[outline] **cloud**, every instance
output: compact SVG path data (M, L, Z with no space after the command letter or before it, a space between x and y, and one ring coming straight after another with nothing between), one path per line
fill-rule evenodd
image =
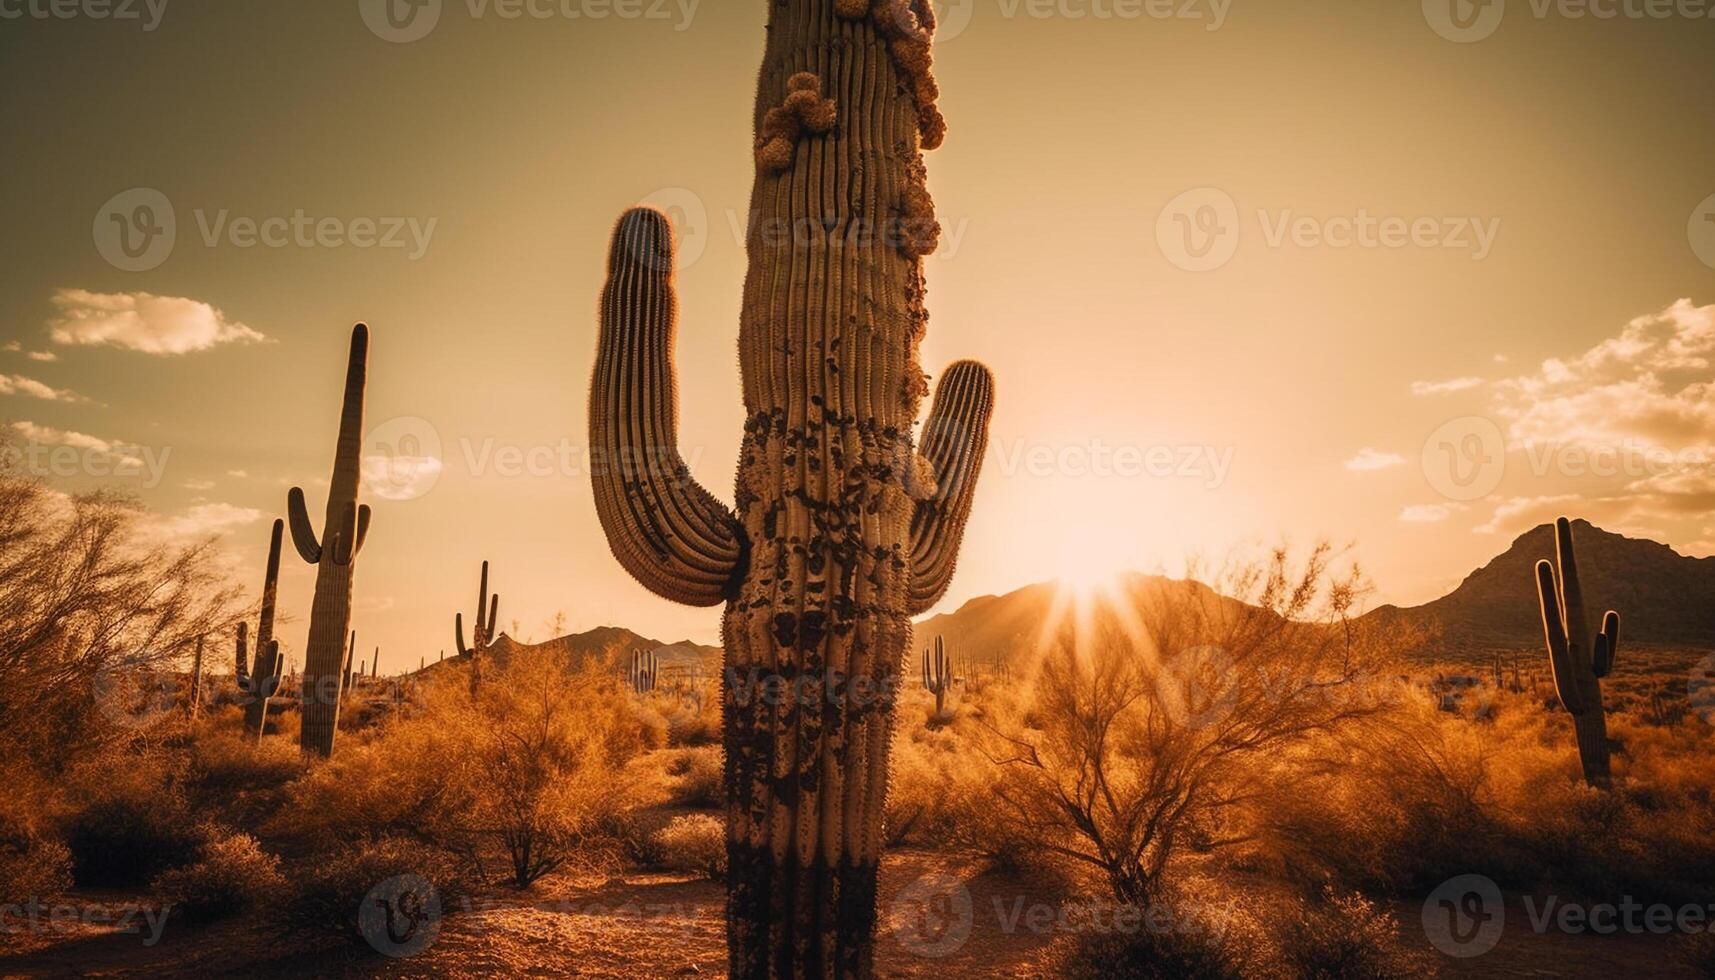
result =
M27 421L12 422L12 427L28 442L47 445L60 445L100 453L124 456L128 454L124 446L100 438L77 432L57 429Z
M1529 497L1516 497L1507 499L1499 503L1488 521L1473 528L1475 534L1494 534L1508 528L1522 530L1552 521L1565 514L1566 504L1578 502L1581 508L1589 504L1575 493ZM1589 516L1581 512L1580 516Z
M429 492L440 479L444 468L442 460L432 456L390 455L369 455L362 457L361 463L365 490L379 498L391 501L406 501L416 499Z
M1443 504L1415 505L1406 506L1398 517L1400 521L1408 523L1437 523L1447 520L1456 512L1464 509L1461 505L1450 503Z
M56 344L75 346L110 346L157 355L177 355L210 349L221 344L263 342L266 337L243 323L228 320L221 311L206 303L186 298L163 297L143 292L102 294L76 289L61 289L51 298L57 312L48 325L49 335Z
M1481 386L1484 382L1482 378L1468 376L1442 381L1431 382L1427 381L1416 381L1411 384L1411 391L1414 396L1426 396L1452 393L1467 390Z
M216 485L215 481L193 479L185 481L180 485L185 489L197 492L204 492L213 489Z
M1376 471L1407 464L1406 458L1396 453L1385 453L1366 446L1344 464L1346 469L1359 472Z
M243 479L248 478L249 475L246 470L238 469L227 470L227 475L234 478Z
M173 516L160 518L157 523L161 531L169 537L178 540L197 539L221 533L257 522L264 516L260 510L223 503L207 503L193 506Z
M12 341L0 346L0 351L11 353L22 353L30 360L40 362L53 362L58 360L58 356L50 351L25 351L21 343L17 341Z
M17 395L49 401L81 402L89 400L70 390L56 389L41 382L21 375L0 375L0 395Z

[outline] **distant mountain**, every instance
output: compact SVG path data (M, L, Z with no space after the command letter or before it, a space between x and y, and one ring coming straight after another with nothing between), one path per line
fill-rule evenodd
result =
M634 652L655 652L665 674L692 669L711 676L718 673L722 652L720 648L696 644L688 640L668 643L648 638L622 627L602 626L582 633L572 634L535 644L521 643L504 634L496 639L492 648L497 655L548 655L566 658L570 662L577 663L592 659L607 659L622 667Z
M1077 601L1058 581L1034 584L999 596L973 598L952 613L938 615L916 624L914 650L907 667L916 663L921 650L938 636L944 639L951 653L986 663L998 655L1017 668L1030 663L1042 652L1045 625L1052 620L1067 621L1078 614ZM1136 573L1126 573L1108 590L1088 606L1088 614L1098 621L1117 622L1114 606L1123 614L1147 621L1149 610L1156 608L1161 600L1175 594L1194 596L1212 612L1224 605L1236 609L1243 605L1236 600L1219 595L1203 583Z
M1622 641L1715 649L1715 558L1687 558L1658 542L1624 537L1578 519L1573 525L1580 579L1592 617L1612 607L1623 615ZM1467 577L1455 591L1439 599L1414 607L1382 606L1369 615L1378 622L1401 622L1440 637L1439 643L1453 650L1534 648L1543 642L1535 573L1536 561L1555 558L1554 526L1545 523L1518 537L1509 549Z

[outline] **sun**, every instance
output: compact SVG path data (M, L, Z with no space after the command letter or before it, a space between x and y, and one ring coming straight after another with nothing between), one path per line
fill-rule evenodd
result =
M1087 601L1101 594L1113 591L1121 575L1135 567L1138 559L1131 551L1130 542L1110 525L1089 523L1067 527L1057 539L1057 553L1053 563L1055 580L1078 600Z

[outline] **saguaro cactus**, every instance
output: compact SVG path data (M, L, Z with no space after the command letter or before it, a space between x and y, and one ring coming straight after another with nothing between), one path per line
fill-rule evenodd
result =
M269 700L278 692L283 664L274 632L279 576L285 522L276 519L272 528L257 631L255 663L247 668L247 626L241 622L237 642L237 658L240 687L245 696L245 730L255 732L259 738L265 726Z
M369 676L372 678L378 678L378 667L379 663L380 647L378 646L375 650L370 667Z
M462 613L455 613L455 638L459 657L472 660L470 687L473 692L480 688L482 664L480 655L491 645L497 629L499 594L489 595L489 562L483 561L481 568L478 602L471 644L467 647L465 643Z
M629 686L634 693L641 695L655 691L659 668L659 658L655 652L633 651L627 676Z
M943 129L929 67L933 14L924 0L775 0L753 114L757 163L738 342L746 421L738 468L735 514L695 482L678 452L673 339L677 325L672 228L663 213L635 208L619 220L609 252L590 408L595 503L615 557L639 582L661 596L698 607L726 603L724 737L727 787L729 972L732 977L870 976L873 969L877 874L895 699L911 643L911 617L932 607L949 585L986 443L993 393L991 373L975 362L957 362L940 380L919 453L913 431L926 385L917 354L927 323L922 262L938 236L920 151L939 144Z
M951 661L945 652L943 638L938 636L934 641L932 655L930 649L924 649L922 666L924 687L935 696L935 715L941 715L945 709L945 694L950 689L953 677Z
M1600 680L1611 672L1618 651L1620 614L1610 610L1604 615L1601 631L1592 636L1579 579L1571 523L1564 517L1556 522L1558 572L1548 560L1539 561L1536 570L1545 636L1556 690L1561 703L1573 717L1578 749L1585 779L1588 785L1605 788L1611 784L1610 754Z
M294 545L303 560L318 567L304 662L301 745L304 751L330 757L335 743L342 690L341 682L351 610L356 559L363 546L370 523L370 508L359 503L361 484L360 464L369 337L367 326L358 323L352 335L338 437L322 537L318 538L309 518L302 489L294 486L288 497L288 513Z
M187 702L187 712L193 721L198 717L203 697L204 654L205 646L205 637L199 636L196 643L190 682L189 696Z
M350 693L353 688L353 667L357 642L357 634L355 630L351 632L345 656L340 694L341 698Z

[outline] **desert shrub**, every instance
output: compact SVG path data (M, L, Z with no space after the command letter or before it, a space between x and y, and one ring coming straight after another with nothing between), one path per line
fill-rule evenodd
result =
M255 838L245 834L225 832L209 828L197 861L185 867L168 870L155 879L151 890L173 912L193 921L208 921L228 915L247 913L260 907L284 887L285 881L280 872L278 858L263 851Z
M203 840L170 762L157 753L109 751L90 759L68 776L68 814L61 820L61 836L72 855L74 882L83 887L124 887L145 885L161 872L193 861Z
M1689 934L1678 943L1675 951L1677 959L1697 976L1707 980L1715 980L1715 932L1706 931Z
M713 745L680 750L667 765L667 773L674 778L669 797L677 805L697 807L717 807L724 801L724 770L721 750Z
M69 849L59 841L37 837L0 839L0 905L22 905L32 898L42 899L63 893L73 885L72 856Z
M239 793L274 790L298 778L305 771L302 756L295 745L276 738L264 738L260 742L233 731L206 734L192 744L187 782L194 795L210 799L226 798Z
M674 870L703 875L713 880L724 880L727 869L726 834L724 820L704 814L692 814L675 817L655 836L661 864Z
M1250 958L1243 945L1227 935L1217 922L1200 920L1198 916L1173 917L1176 921L1168 929L1145 925L1134 929L1093 929L1078 931L1055 942L1046 953L1045 973L1066 980L1204 980L1235 980L1250 975L1246 968Z
M286 926L342 939L356 946L369 945L358 920L366 900L378 887L407 876L415 876L433 887L443 915L455 914L468 901L472 882L467 866L459 857L443 849L400 838L389 837L360 845L346 845L318 858L297 875L282 910Z
M1423 953L1408 948L1400 939L1400 924L1393 915L1378 910L1372 901L1354 893L1339 893L1329 888L1316 902L1302 903L1282 917L1275 944L1282 974L1302 980L1397 980L1428 974L1432 965Z

